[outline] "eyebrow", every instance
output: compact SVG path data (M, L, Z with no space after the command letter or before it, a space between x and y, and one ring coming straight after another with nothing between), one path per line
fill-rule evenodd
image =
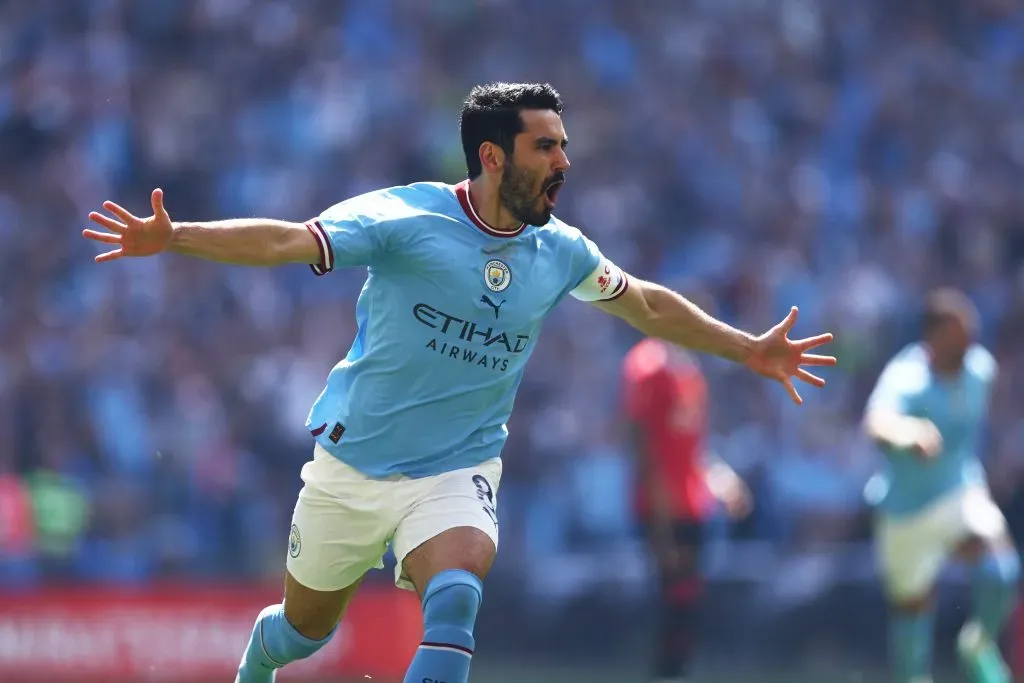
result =
M542 146L548 144L559 144L559 140L551 137L546 136L542 136L536 139L537 146ZM567 147L568 143L568 138L561 138L560 145L563 149Z

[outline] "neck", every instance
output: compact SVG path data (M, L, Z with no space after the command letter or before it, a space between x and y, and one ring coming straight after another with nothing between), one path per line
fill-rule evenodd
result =
M927 345L932 371L941 377L946 378L954 378L960 374L962 367L962 360L951 361L947 360L943 362L938 357L931 346Z
M496 231L513 233L518 231L522 226L522 221L517 220L502 204L497 184L482 175L469 183L469 195L472 205L480 219Z

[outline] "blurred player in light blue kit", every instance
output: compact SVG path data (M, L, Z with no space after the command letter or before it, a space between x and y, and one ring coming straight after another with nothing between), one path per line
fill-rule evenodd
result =
M933 587L944 564L954 556L971 564L973 573L973 613L960 632L956 649L967 672L975 683L1009 683L1010 675L996 642L1015 604L1020 570L1019 559L1002 515L989 494L985 473L978 451L989 408L990 394L997 372L996 361L986 349L974 341L979 317L971 301L959 291L943 288L931 294L925 307L923 340L905 347L886 365L868 402L864 427L887 455L887 469L871 481L866 490L869 500L877 505L876 540L886 593L891 608L890 651L896 683L925 683L931 680Z
M499 539L496 508L502 468L500 457L516 393L545 317L567 296L590 303L653 337L730 359L783 384L794 401L800 402L792 377L819 387L826 383L802 367L833 365L836 359L806 352L831 340L831 334L790 341L797 309L767 333L754 337L713 319L674 291L626 275L582 233L551 215L569 168L560 94L545 84L492 84L475 88L463 103L460 125L468 178L456 185L427 181L375 191L338 203L304 224L263 218L175 224L164 207L162 191L152 193L153 216L141 219L111 201L103 205L116 219L94 211L89 217L109 232L86 230L84 236L116 247L96 259L101 262L168 251L219 262L258 266L308 264L317 276L344 267L366 266L368 275L356 306L358 332L348 353L331 372L306 421L315 443L312 459L302 469L303 486L294 511L288 546L283 604L270 605L258 617L238 670L237 683L270 683L280 667L313 654L329 641L366 571L378 566L389 545L397 558L395 583L421 596L425 636L407 672L405 683L466 683L475 646L473 629Z

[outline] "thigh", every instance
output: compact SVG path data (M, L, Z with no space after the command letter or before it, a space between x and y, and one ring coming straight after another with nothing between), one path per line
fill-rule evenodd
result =
M293 514L286 564L290 576L300 585L310 590L325 593L335 592L353 586L370 568L381 567L387 539L399 516L387 505L387 488L395 483L370 480L318 448L313 461L304 466L302 475L305 484L299 494Z
M677 570L680 575L692 576L699 572L703 551L705 535L705 528L702 522L698 520L687 520L685 521L677 521L673 526L673 538L679 558L679 562Z
M643 533L654 561L658 577L662 584L674 584L680 579L693 577L699 572L705 531L703 524L697 521L678 520L665 527L651 521L645 521L642 528Z
M400 482L408 490L409 510L398 524L393 540L393 549L398 562L396 568L396 586L407 589L414 589L421 594L427 582L438 572L450 569L465 569L483 578L492 565L498 545L497 494L501 476L501 460L493 460L476 467L463 469L426 479Z
M878 559L886 594L890 603L899 604L915 604L925 599L931 594L934 583L951 552L946 531L937 526L930 515L920 514L906 519L895 519L879 518L876 527L876 544Z
M444 571L458 569L468 571L483 580L492 566L496 553L496 546L489 535L477 528L469 526L451 527L430 538L408 553L399 564L400 570L396 568L396 586L414 589L421 598L428 584L433 577Z

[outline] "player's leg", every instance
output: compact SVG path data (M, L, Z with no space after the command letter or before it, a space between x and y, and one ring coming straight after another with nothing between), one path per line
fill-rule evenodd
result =
M1009 670L999 651L998 641L1017 600L1021 569L1018 553L1006 530L1005 523L999 510L987 495L979 492L964 497L964 517L971 534L957 546L957 555L972 565L973 616L964 626L958 639L958 651L971 678L978 683L1004 683L1010 680Z
M386 548L385 541L398 518L385 512L385 488L394 483L369 480L318 448L313 460L304 466L302 476L305 484L298 497L293 514L286 565L285 593L283 603L266 607L258 617L238 671L237 683L270 683L278 669L294 661L309 657L329 642L340 619L366 571L375 566L382 566L381 558Z
M889 603L890 620L889 629L890 657L895 683L926 683L931 681L931 666L933 651L934 608L932 596L929 594L915 599L909 598L898 599L890 598Z
M657 647L653 674L656 681L677 681L688 675L694 651L698 618L699 597L701 588L699 570L704 527L696 522L681 522L674 525L671 536L672 548L656 550L655 557L659 581Z
M475 644L473 632L483 593L482 580L489 571L496 555L498 533L496 517L496 492L500 476L500 462L490 462L479 467L448 473L425 486L415 482L410 488L422 488L414 496L409 514L399 523L394 540L395 554L399 561L396 580L399 586L415 588L421 598L424 618L424 638L407 672L404 683L419 683L432 680L447 683L467 683Z
M931 668L933 653L934 607L932 595L934 583L948 552L941 537L933 532L930 516L926 513L914 518L896 521L880 518L876 532L879 557L889 613L889 651L894 683L927 683L931 681Z
M276 670L292 662L311 656L330 641L349 602L356 592L361 579L349 586L335 591L317 591L303 586L287 571L283 603L266 607L258 616L236 678L236 683L267 683L274 680Z
M974 557L974 566L972 583L974 598L974 614L977 622L991 639L997 640L1007 620L1015 606L1018 595L1021 569L1018 551L1007 535L992 542L978 543L969 551Z
M486 533L471 527L457 527L446 531L425 542L408 554L403 562L404 573L413 584L421 597L424 619L424 638L407 672L404 683L420 683L425 680L443 681L447 683L465 683L468 679L471 660L475 647L474 628L477 614L482 602L482 581L491 567L496 551L494 543Z

